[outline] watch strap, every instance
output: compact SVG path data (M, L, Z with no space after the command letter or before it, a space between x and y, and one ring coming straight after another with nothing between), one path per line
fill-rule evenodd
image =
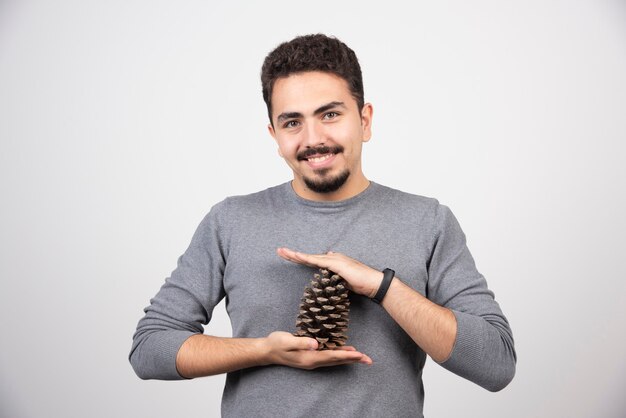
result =
M383 271L383 279L379 288L376 294L372 299L375 303L381 304L383 299L386 294L395 275L395 271L386 267Z

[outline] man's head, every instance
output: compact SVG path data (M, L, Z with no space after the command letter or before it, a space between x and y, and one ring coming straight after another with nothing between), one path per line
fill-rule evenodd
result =
M261 75L263 98L267 106L270 122L273 126L272 105L272 94L275 82L279 79L297 73L316 71L331 73L345 80L359 110L364 106L364 93L361 69L355 52L338 39L321 34L298 36L290 41L281 44L266 57L262 66Z
M363 190L369 183L362 173L361 164L361 154L362 144L370 139L371 133L372 105L363 101L363 88L360 68L355 53L339 40L321 35L310 35L297 38L281 45L269 54L264 63L262 72L263 92L270 118L269 131L278 144L278 152L294 172L293 187L299 195L315 200L340 200L353 196Z

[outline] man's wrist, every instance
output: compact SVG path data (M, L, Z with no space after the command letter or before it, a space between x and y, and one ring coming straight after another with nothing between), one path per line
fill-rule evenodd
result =
M263 337L255 339L256 348L259 355L258 361L260 362L259 366L265 366L273 364L272 357L271 346L270 346L268 337Z
M372 299L376 303L381 304L395 276L395 271L389 268L385 268L382 273L383 273L383 277L379 287Z
M372 269L375 271L376 279L372 279L373 284L371 288L365 296L366 296L370 299L374 298L381 284L384 279L384 273L381 271L376 270Z

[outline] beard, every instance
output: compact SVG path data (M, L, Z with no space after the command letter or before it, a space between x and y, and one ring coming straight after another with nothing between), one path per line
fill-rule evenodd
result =
M336 191L343 186L350 174L350 170L346 169L334 177L330 177L326 174L330 171L329 167L324 169L314 170L317 178L310 178L303 175L303 180L307 187L314 192L319 193L331 193ZM331 146L321 145L314 148L309 148L301 152L296 156L299 161L305 160L311 156L318 154L321 155L332 153L333 154L338 154L344 151L344 149L341 145Z
M317 179L314 179L304 176L303 179L307 187L314 192L319 193L331 193L336 191L343 186L343 185L347 180L351 172L347 169L338 174L337 176L331 177L326 176L329 170L330 169L324 169L322 170L317 170L316 173L321 178Z

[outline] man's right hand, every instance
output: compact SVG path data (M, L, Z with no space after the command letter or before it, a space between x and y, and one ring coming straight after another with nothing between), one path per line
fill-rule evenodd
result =
M330 350L317 350L318 344L315 339L306 337L298 337L283 331L274 331L265 338L262 343L266 353L265 358L267 359L266 364L276 364L309 370L321 367L333 366L345 364L359 363L371 365L373 363L370 357L357 351L353 346L345 346Z

